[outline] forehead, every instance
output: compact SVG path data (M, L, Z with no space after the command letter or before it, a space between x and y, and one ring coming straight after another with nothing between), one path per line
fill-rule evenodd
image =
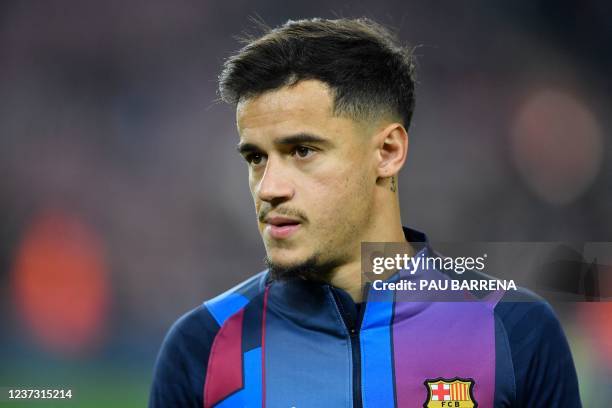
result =
M288 132L296 131L295 127L300 127L301 131L322 129L333 124L337 118L333 114L333 98L332 93L328 86L322 82L315 80L305 80L293 85L270 91L252 98L240 102L237 107L237 123L239 132L243 136L263 130L267 133Z

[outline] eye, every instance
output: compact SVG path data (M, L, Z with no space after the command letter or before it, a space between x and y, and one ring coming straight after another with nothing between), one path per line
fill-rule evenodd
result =
M315 152L315 150L309 147L303 146L297 146L294 150L294 154L301 158L305 158Z
M263 154L255 152L251 153L250 153L245 156L244 157L247 162L251 165L256 166L262 164L265 158Z

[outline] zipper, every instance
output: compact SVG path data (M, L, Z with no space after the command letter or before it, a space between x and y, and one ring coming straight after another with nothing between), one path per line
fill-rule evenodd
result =
M330 286L329 288L332 294L336 309L342 319L350 341L349 346L351 350L352 364L352 380L353 402L353 408L363 408L361 389L361 364L360 341L359 333L366 306L366 300L364 295L363 305L358 309L357 318L353 319L351 315L346 312L343 302L334 288ZM367 294L367 287L364 293Z

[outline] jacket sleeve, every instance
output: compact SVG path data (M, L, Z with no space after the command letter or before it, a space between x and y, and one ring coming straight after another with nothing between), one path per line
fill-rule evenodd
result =
M203 390L210 349L215 336L220 328L205 306L201 306L186 314L176 321L169 330L163 342L155 364L153 380L150 392L149 408L176 407L190 407L199 408L203 406Z

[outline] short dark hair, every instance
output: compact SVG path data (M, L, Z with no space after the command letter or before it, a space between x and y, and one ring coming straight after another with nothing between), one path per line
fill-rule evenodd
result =
M219 91L222 100L235 105L242 99L251 97L307 79L321 80L330 87L334 95L334 114L346 114L355 119L374 119L385 112L401 119L405 128L409 127L414 107L415 67L412 49L399 45L394 36L385 28L368 18L331 20L315 18L295 21L290 20L280 27L269 29L259 37L245 40L246 44L239 52L226 60L219 78Z

